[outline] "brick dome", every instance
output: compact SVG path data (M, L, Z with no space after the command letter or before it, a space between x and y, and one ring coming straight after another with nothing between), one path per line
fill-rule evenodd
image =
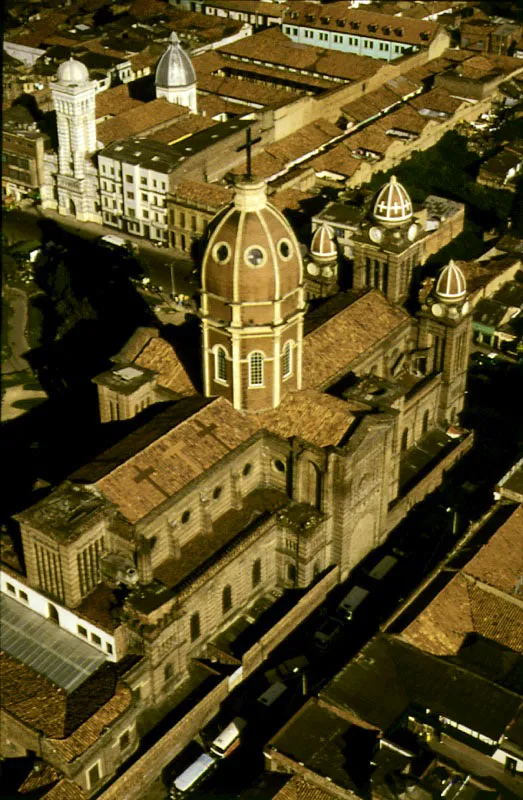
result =
M210 227L211 232L202 262L202 290L230 304L258 304L264 301L282 301L294 293L295 303L280 303L280 313L285 317L296 311L299 295L296 290L302 285L303 267L299 245L291 227L283 215L267 201L265 181L251 180L237 184L233 201L216 216ZM273 318L273 309L267 304L265 313L261 315L261 307L257 305L258 324L265 324Z
M373 210L373 216L376 221L386 225L394 225L404 223L411 219L413 211L411 199L403 186L402 186L393 175L389 182L382 187L375 200Z
M331 262L337 258L337 248L333 229L324 222L317 229L313 235L310 248L310 252L315 261L322 262Z
M435 289L435 295L439 301L450 304L462 302L465 299L467 292L466 280L462 271L452 259L442 270L437 281Z

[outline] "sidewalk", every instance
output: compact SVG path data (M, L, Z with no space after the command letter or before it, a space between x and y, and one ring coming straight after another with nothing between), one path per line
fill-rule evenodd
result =
M26 207L21 207L20 210L31 214L38 218L45 218L53 220L62 227L76 232L89 231L98 236L111 235L115 235L132 242L140 248L152 251L161 254L169 255L175 258L192 263L192 259L183 251L169 247L158 248L149 240L120 230L114 227L104 226L103 224L92 222L80 222L73 217L60 214L56 211L49 209L42 209L41 206L28 206Z

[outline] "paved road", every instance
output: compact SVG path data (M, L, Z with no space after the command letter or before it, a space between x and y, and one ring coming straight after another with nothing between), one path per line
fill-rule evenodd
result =
M191 273L194 266L192 261L182 252L169 248L157 248L150 241L126 234L120 234L117 230L94 223L81 223L71 217L63 216L55 212L32 208L15 210L3 214L3 233L10 244L20 241L40 240L42 236L41 220L52 220L69 233L85 239L94 239L107 234L119 235L133 242L138 247L138 258L145 272L154 284L160 286L165 293L171 293L174 287L174 293L191 294L197 289L197 283Z
M25 334L25 330L27 322L27 295L22 291L13 287L5 287L5 294L13 313L8 321L9 331L9 341L11 348L11 356L1 364L1 374L10 374L30 370L30 365L22 355L29 349Z

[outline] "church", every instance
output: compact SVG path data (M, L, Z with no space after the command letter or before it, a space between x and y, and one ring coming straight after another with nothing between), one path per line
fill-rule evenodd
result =
M115 424L149 410L146 422L18 516L26 571L4 564L0 589L13 617L30 612L66 631L70 641L79 643L106 664L113 664L138 699L127 711L136 744L136 719L148 709L164 715L189 677L195 660L208 658L237 665L224 643L224 633L262 597L268 604L289 590L306 591L330 571L341 583L366 554L383 543L412 506L440 484L443 473L472 445L472 435L457 428L464 401L471 334L471 314L464 275L452 261L417 295L415 312L405 310L414 273L438 233L413 206L407 190L394 177L380 189L354 234L354 288L336 293L331 280L337 273L335 231L325 222L315 233L305 265L297 238L285 217L267 199L267 184L249 175L236 183L233 199L211 221L201 267L201 344L200 381L193 380L180 353L155 329L139 328L107 370L96 377L101 421ZM97 746L95 770L92 750L77 761L77 781L89 795L116 770L111 748ZM330 295L312 303L306 263L329 269Z

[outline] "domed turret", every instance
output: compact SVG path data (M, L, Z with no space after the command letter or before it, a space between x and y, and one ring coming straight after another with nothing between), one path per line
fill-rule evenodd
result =
M382 187L376 198L373 209L373 216L376 221L386 225L394 225L404 223L411 219L413 211L411 199L403 186L402 186L393 175L389 182Z
M262 180L245 180L237 185L233 201L218 214L210 225L210 234L202 265L202 311L204 340L205 392L207 396L221 394L229 398L237 409L260 410L277 406L284 388L295 389L301 387L301 349L303 316L305 309L302 262L299 245L292 229L283 215L267 201L267 186Z
M172 31L169 41L169 45L162 55L157 65L155 77L156 94L157 98L163 97L170 102L175 102L188 107L196 114L196 74L189 55L182 49L177 34Z
M310 249L311 256L319 263L324 263L333 261L337 259L337 248L333 230L327 223L323 223L316 230L312 238Z
M89 73L87 67L81 62L76 60L71 57L69 60L61 64L57 72L57 81L64 84L73 85L78 85L89 82Z
M442 270L437 281L434 293L437 299L442 302L449 304L454 304L462 302L465 299L467 292L466 280L461 269L452 260Z

